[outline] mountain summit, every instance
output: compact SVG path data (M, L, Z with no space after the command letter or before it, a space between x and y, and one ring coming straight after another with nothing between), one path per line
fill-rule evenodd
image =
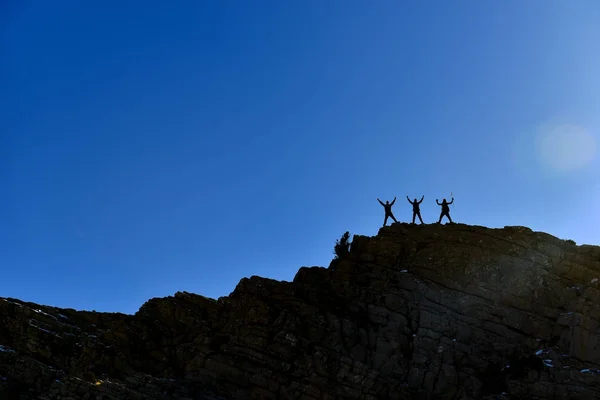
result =
M170 297L149 299L135 315L78 311L45 306L0 297L0 399L144 399L162 400L185 399L364 399L600 399L600 246L583 246L523 227L489 228L459 224L441 225L414 225L399 223L381 228L376 237L354 235L348 252L341 251L328 267L301 267L292 282L281 282L254 276L242 279L230 295L216 300L181 291Z

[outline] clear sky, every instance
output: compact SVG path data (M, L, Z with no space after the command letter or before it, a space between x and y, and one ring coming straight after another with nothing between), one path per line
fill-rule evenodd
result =
M426 2L337 0L269 1L82 1L7 0L0 7L0 294L38 303L89 310L134 313L145 300L184 290L215 298L229 294L241 278L254 275L291 281L300 266L329 265L335 240L344 233L375 235L383 221L383 209L375 200L398 198L393 211L404 222L412 217L406 197L426 196L421 211L426 222L436 221L440 210L434 199L456 197L451 213L454 221L495 227L523 225L581 243L600 244L600 111L600 1L592 0L430 1Z

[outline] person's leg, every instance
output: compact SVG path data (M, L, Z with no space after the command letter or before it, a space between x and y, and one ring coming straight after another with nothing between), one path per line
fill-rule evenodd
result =
M450 222L450 223L454 223L453 222L448 212L446 215L448 219Z
M415 218L417 214L414 212L413 213L412 220L412 224L416 223L415 222Z
M398 222L393 214L394 213L390 213L390 215L393 220L393 221L397 223Z
M384 223L383 226L386 226L387 220L389 216L387 215L389 214L386 214L384 219Z
M425 224L424 223L421 216L420 212L417 213L419 219L421 223L421 224ZM414 216L413 218L413 224L414 222Z
M444 215L444 214L445 213L441 212L438 222L438 224L440 224L442 219Z
M451 220L448 212L444 212L444 214L443 212L440 218L440 222L441 220L444 216L451 222Z

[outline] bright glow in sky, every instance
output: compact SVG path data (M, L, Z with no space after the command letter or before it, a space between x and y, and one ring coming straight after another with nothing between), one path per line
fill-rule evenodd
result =
M538 153L541 162L549 167L553 170L561 172L569 172L579 169L588 165L593 161L596 156L596 141L594 136L583 127L571 125L547 125L540 127L538 134Z
M597 153L600 142L600 56L600 1L501 1L372 2L340 0L174 3L153 1L7 1L0 6L0 181L3 185L0 200L0 295L65 307L134 313L145 300L184 290L214 297L229 294L242 277L254 275L291 280L300 266L329 265L334 243L345 232L374 235L383 221L383 210L376 200L398 198L393 212L404 222L412 217L407 199L425 195L421 213L426 222L436 221L440 210L434 199L456 197L450 213L455 221L492 227L523 225L580 243L600 243L600 161Z

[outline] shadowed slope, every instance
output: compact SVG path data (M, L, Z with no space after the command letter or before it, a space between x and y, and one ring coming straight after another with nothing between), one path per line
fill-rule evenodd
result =
M382 228L375 237L354 236L349 253L325 267L300 268L293 282L281 282L258 277L244 278L229 296L214 300L185 292L147 301L135 315L83 312L46 307L11 299L0 299L0 399L16 398L17 392L35 398L83 397L113 399L251 399L465 399L528 398L592 399L600 397L600 346L598 342L600 247L581 246L521 227L499 229L462 225L422 225L395 224Z

